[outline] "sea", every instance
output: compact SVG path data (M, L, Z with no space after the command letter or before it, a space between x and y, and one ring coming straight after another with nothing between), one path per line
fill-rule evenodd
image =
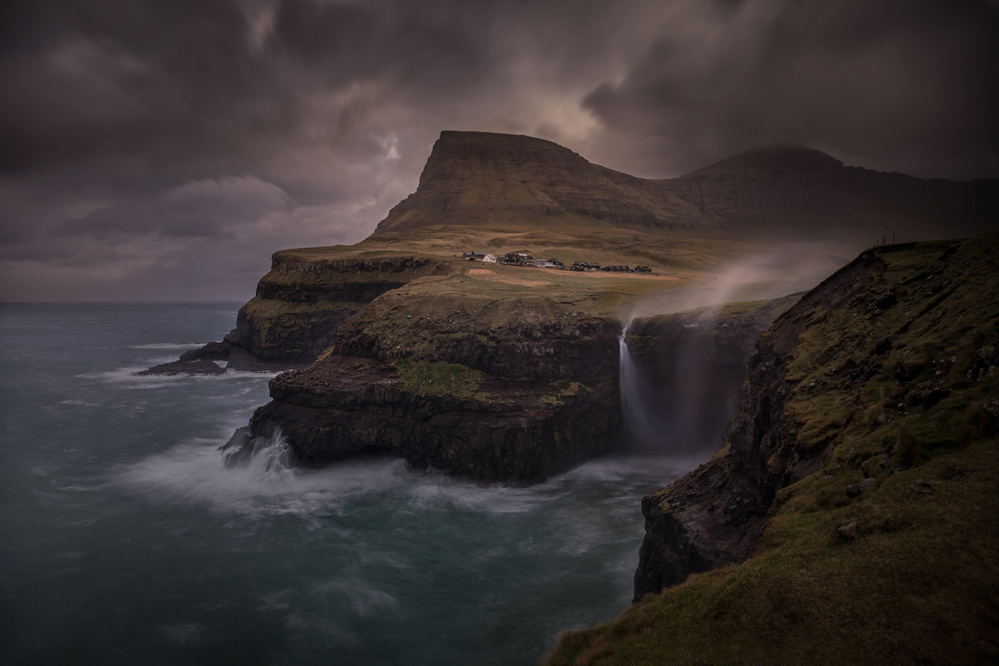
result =
M553 648L560 633L610 620L628 607L643 533L640 499L690 469L692 462L667 455L607 456L529 487L476 484L385 457L359 459L308 471L289 464L280 439L245 467L226 468L219 447L269 399L267 373L234 372L212 377L137 376L137 372L221 337L233 327L238 304L0 304L0 664L412 664L536 664Z

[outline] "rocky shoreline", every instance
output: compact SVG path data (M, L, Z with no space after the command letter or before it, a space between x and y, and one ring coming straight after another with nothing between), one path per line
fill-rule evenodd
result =
M236 330L223 340L183 354L179 360L145 371L154 374L225 373L219 362L239 370L286 370L270 381L271 402L257 410L247 427L239 430L225 447L228 460L235 465L280 433L300 466L323 465L354 455L383 451L406 459L410 464L480 481L512 483L534 483L601 454L620 449L628 437L622 419L618 363L621 323L614 317L589 315L549 302L514 297L476 301L468 296L434 296L430 312L399 287L383 292L343 322L327 318L323 341L331 342L317 358L304 364L298 351L279 352L284 335L268 340L265 352ZM629 337L637 363L648 366L650 381L657 382L672 371L677 351L689 359L697 348L703 374L713 377L710 389L737 394L753 339L796 297L720 311L713 308L632 322ZM347 276L343 263L334 266L339 288L355 297L369 285L389 282L378 274L425 268L429 263L408 261L372 264ZM330 273L330 261L315 269L302 261L291 262L278 253L274 269L261 284ZM240 313L245 329L288 330L295 321L274 313L268 326L255 322L254 308L244 307ZM260 287L255 302L288 303L261 296L288 298L295 290ZM714 422L730 401L714 399L699 420ZM355 289L348 283L359 274L366 283Z
M281 374L270 383L272 402L256 410L247 432L249 446L280 431L301 465L322 465L354 454L385 451L404 458L415 467L436 469L475 480L516 483L535 482L614 448L620 439L620 408L616 390L617 321L594 318L559 327L539 317L532 324L518 323L525 306L515 306L513 317L494 327L469 316L438 322L450 330L450 335L426 333L432 322L404 320L423 331L425 345L401 351L392 341L399 335L417 343L421 336L385 326L380 318L350 320L339 329L336 342L318 360L303 368Z

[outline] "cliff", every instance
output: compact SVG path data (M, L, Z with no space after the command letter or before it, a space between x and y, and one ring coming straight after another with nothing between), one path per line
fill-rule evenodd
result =
M519 483L536 481L625 444L619 392L619 338L622 326L615 315L617 301L597 294L580 304L526 291L508 296L454 277L413 283L380 296L338 329L336 342L310 366L280 375L270 383L272 402L256 411L248 428L239 432L226 448L235 463L281 432L301 464L317 465L365 452L390 452L421 468L429 466L468 478ZM726 381L738 387L753 338L793 299L728 307L721 315L715 308L676 315L677 322L704 321L702 337L687 328L662 327L658 318L635 323L642 335L633 339L648 357L701 337L705 349L717 340L723 366L734 369ZM451 280L460 280L461 292L452 291Z
M385 451L406 458L410 463L486 481L533 482L611 449L619 443L620 414L616 388L618 322L610 316L582 316L559 305L523 297L500 298L450 294L423 286L386 293L340 328L336 342L309 367L279 375L270 383L272 402L256 411L247 431L240 432L228 448L238 450L237 459L280 431L302 464L320 464L362 452Z
M338 327L375 298L424 275L447 274L451 269L447 263L430 257L404 255L374 258L317 259L291 251L274 254L271 271L259 281L255 297L240 309L235 330L230 336L230 342L249 351L260 360L303 362L311 361L335 341Z
M304 249L279 251L272 256L272 268L258 283L255 296L239 310L235 328L219 343L212 343L182 355L179 361L149 370L163 374L200 373L204 371L196 362L222 360L229 362L227 367L240 370L286 369L307 364L335 342L339 326L381 294L397 289L420 277L431 275L446 275L454 270L449 262L439 257L400 254L341 252L317 252Z
M550 663L645 663L814 661L844 663L980 663L998 656L996 600L999 596L999 540L995 531L999 483L999 277L994 265L999 234L968 240L890 246L869 250L803 297L761 336L751 357L739 412L731 419L724 448L709 462L641 501L647 528L635 577L636 605L610 625L564 636Z

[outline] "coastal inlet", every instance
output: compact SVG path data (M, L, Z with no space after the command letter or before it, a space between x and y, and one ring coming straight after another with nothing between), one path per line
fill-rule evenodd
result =
M643 530L637 499L674 478L693 463L665 458L603 458L530 487L482 486L412 468L398 458L366 457L318 470L289 469L276 448L246 467L225 467L219 448L268 396L267 383L274 374L230 371L220 376L138 376L139 371L220 336L232 323L236 306L6 305L0 318L4 450L0 516L4 537L0 574L5 610L0 636L2 663L317 663L504 664L537 662L563 631L610 619L628 605Z

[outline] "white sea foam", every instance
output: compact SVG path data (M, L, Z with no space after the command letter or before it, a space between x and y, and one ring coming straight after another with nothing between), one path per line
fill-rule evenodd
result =
M170 350L193 349L199 348L207 344L203 342L188 342L186 343L153 343L127 346L131 349L154 350Z
M161 384L166 380L173 378L165 375L148 375L144 376L136 374L148 368L150 366L127 366L111 370L78 374L76 378L95 380L107 383L132 384L143 385L147 387L152 384L157 383Z
M388 490L396 486L405 463L397 460L352 461L318 470L298 470L292 464L290 451L285 443L279 440L259 451L244 466L226 466L217 442L201 440L178 445L163 453L149 457L118 472L112 482L153 499L172 502L204 504L219 512L246 515L271 515L294 514L306 519L337 512L345 501Z
M625 482L634 483L649 482L664 485L704 462L706 454L699 453L695 455L648 455L632 454L610 455L589 461L557 477L566 482L600 482L614 484Z
M347 605L359 616L370 616L387 612L395 612L398 608L398 602L393 596L373 586L372 583L357 576L344 577L342 573L336 578L320 583L313 588L312 593L323 605L336 607Z
M128 366L112 370L75 375L79 378L99 381L104 383L115 384L128 388L141 389L152 389L175 384L179 382L222 382L235 380L258 379L269 379L278 375L277 371L243 371L229 370L225 373L216 375L189 375L185 374L167 375L140 375L139 373L154 365L176 359L152 360L148 366Z
M421 476L418 481L410 490L410 504L415 508L427 510L456 510L497 514L530 512L537 508L539 504L553 498L551 490L540 486L528 487L507 487L500 485L481 485L429 472Z

